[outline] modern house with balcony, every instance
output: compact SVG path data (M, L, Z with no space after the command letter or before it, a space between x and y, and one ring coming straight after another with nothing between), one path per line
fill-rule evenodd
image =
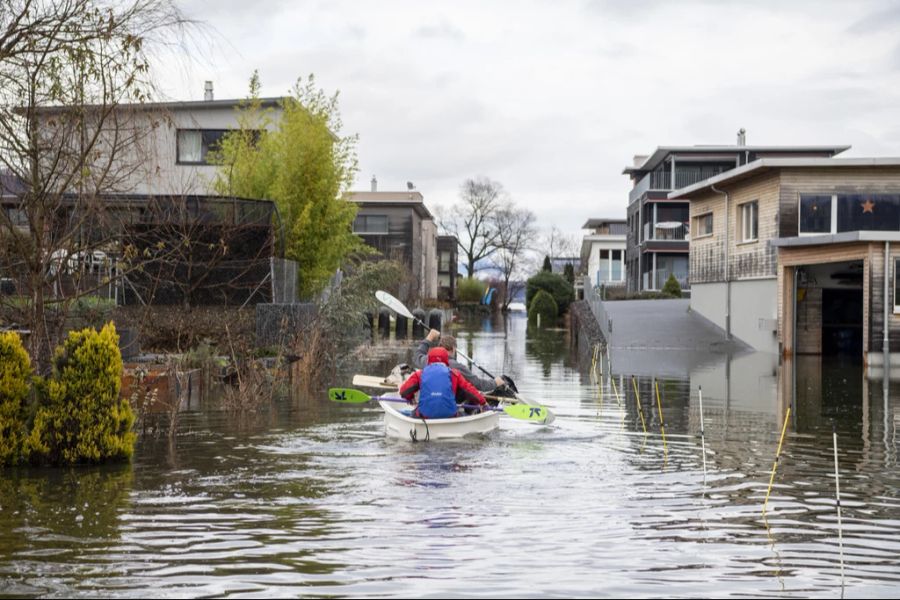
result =
M358 208L353 230L368 245L378 251L381 256L395 260L404 265L408 278L401 286L400 294L403 300L414 302L438 297L439 276L437 227L433 216L424 203L424 196L414 188L403 191L377 191L377 180L373 177L371 191L349 192L344 198L357 204ZM451 271L448 264L447 275ZM451 283L455 284L455 275Z
M627 225L625 219L591 218L581 228L590 231L583 237L581 249L581 262L583 269L583 274L587 276L594 287L620 287L625 285L626 277L626 265L625 258Z
M631 178L633 185L628 202L626 261L628 274L627 283L629 292L653 291L661 289L670 275L674 274L683 289L690 289L689 266L690 238L689 203L671 192L703 181L762 158L789 157L812 157L829 158L849 148L849 146L750 146L746 144L745 132L740 130L736 145L659 146L650 156L635 156L633 165L625 168L623 172Z
M900 158L823 159L819 158L766 158L751 163L671 193L670 198L689 201L694 232L691 242L692 310L706 317L730 334L759 350L780 353L786 358L798 354L845 357L871 367L869 374L877 377L887 358L895 364L900 360Z

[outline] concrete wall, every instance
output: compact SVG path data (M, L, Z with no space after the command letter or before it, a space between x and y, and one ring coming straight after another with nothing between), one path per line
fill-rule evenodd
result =
M777 320L777 279L761 279L755 280L733 281L731 293L731 332L733 336L758 351L773 354L778 352L778 340L775 333ZM712 322L720 328L725 329L726 302L726 283L721 283L693 284L691 298L691 309Z

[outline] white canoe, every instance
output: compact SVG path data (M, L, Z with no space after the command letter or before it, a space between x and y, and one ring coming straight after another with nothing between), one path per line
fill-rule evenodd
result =
M429 419L425 420L408 416L399 411L405 407L402 403L379 401L385 415L385 432L388 437L413 441L430 441L446 439L459 439L465 436L478 435L483 435L498 428L501 412L493 411L459 417L440 419Z

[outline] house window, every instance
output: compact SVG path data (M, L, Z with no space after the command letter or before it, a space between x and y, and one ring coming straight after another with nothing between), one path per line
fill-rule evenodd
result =
M607 249L601 249L599 252L599 262L597 276L597 283L599 284L609 280L610 266L610 251Z
M611 259L612 263L611 264L612 268L611 275L611 281L622 281L622 250L612 250L611 253L612 258Z
M713 213L711 212L695 217L695 237L699 237L708 236L713 234Z
M449 273L451 270L451 251L441 251L439 254L439 262L438 271L444 273Z
M837 232L854 231L900 231L900 195L888 194L839 194L836 199L837 205Z
M385 215L358 215L354 222L353 232L359 234L385 234L389 233L388 226L388 217Z
M177 164L208 165L208 154L216 150L221 140L229 130L223 129L191 130L181 129L177 131Z
M758 200L740 205L740 215L741 221L740 225L741 231L741 240L744 242L756 241L758 238Z
M832 195L802 195L800 199L800 207L799 234L816 233L832 233Z

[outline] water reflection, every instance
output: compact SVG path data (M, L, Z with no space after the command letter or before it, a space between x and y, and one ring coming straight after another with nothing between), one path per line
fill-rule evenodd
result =
M510 373L528 396L554 407L558 419L546 428L508 419L491 436L454 443L417 444L384 438L382 415L376 406L330 404L317 394L295 393L259 415L245 416L207 410L184 414L178 439L141 442L132 468L65 471L16 471L0 481L0 594L18 596L261 596L659 596L839 596L840 586L831 441L832 422L839 433L848 596L894 597L900 580L900 479L896 469L897 384L866 380L857 368L806 358L780 365L769 355L745 355L679 362L685 370L655 369L649 354L633 371L601 359L596 373L580 372L565 331L529 331L523 318L515 317L485 327L456 329L460 347L491 371ZM391 342L372 347L338 381L346 386L354 374L383 375L411 352L412 344ZM786 407L793 413L766 517L761 509ZM703 387L707 475L703 475L698 388Z

